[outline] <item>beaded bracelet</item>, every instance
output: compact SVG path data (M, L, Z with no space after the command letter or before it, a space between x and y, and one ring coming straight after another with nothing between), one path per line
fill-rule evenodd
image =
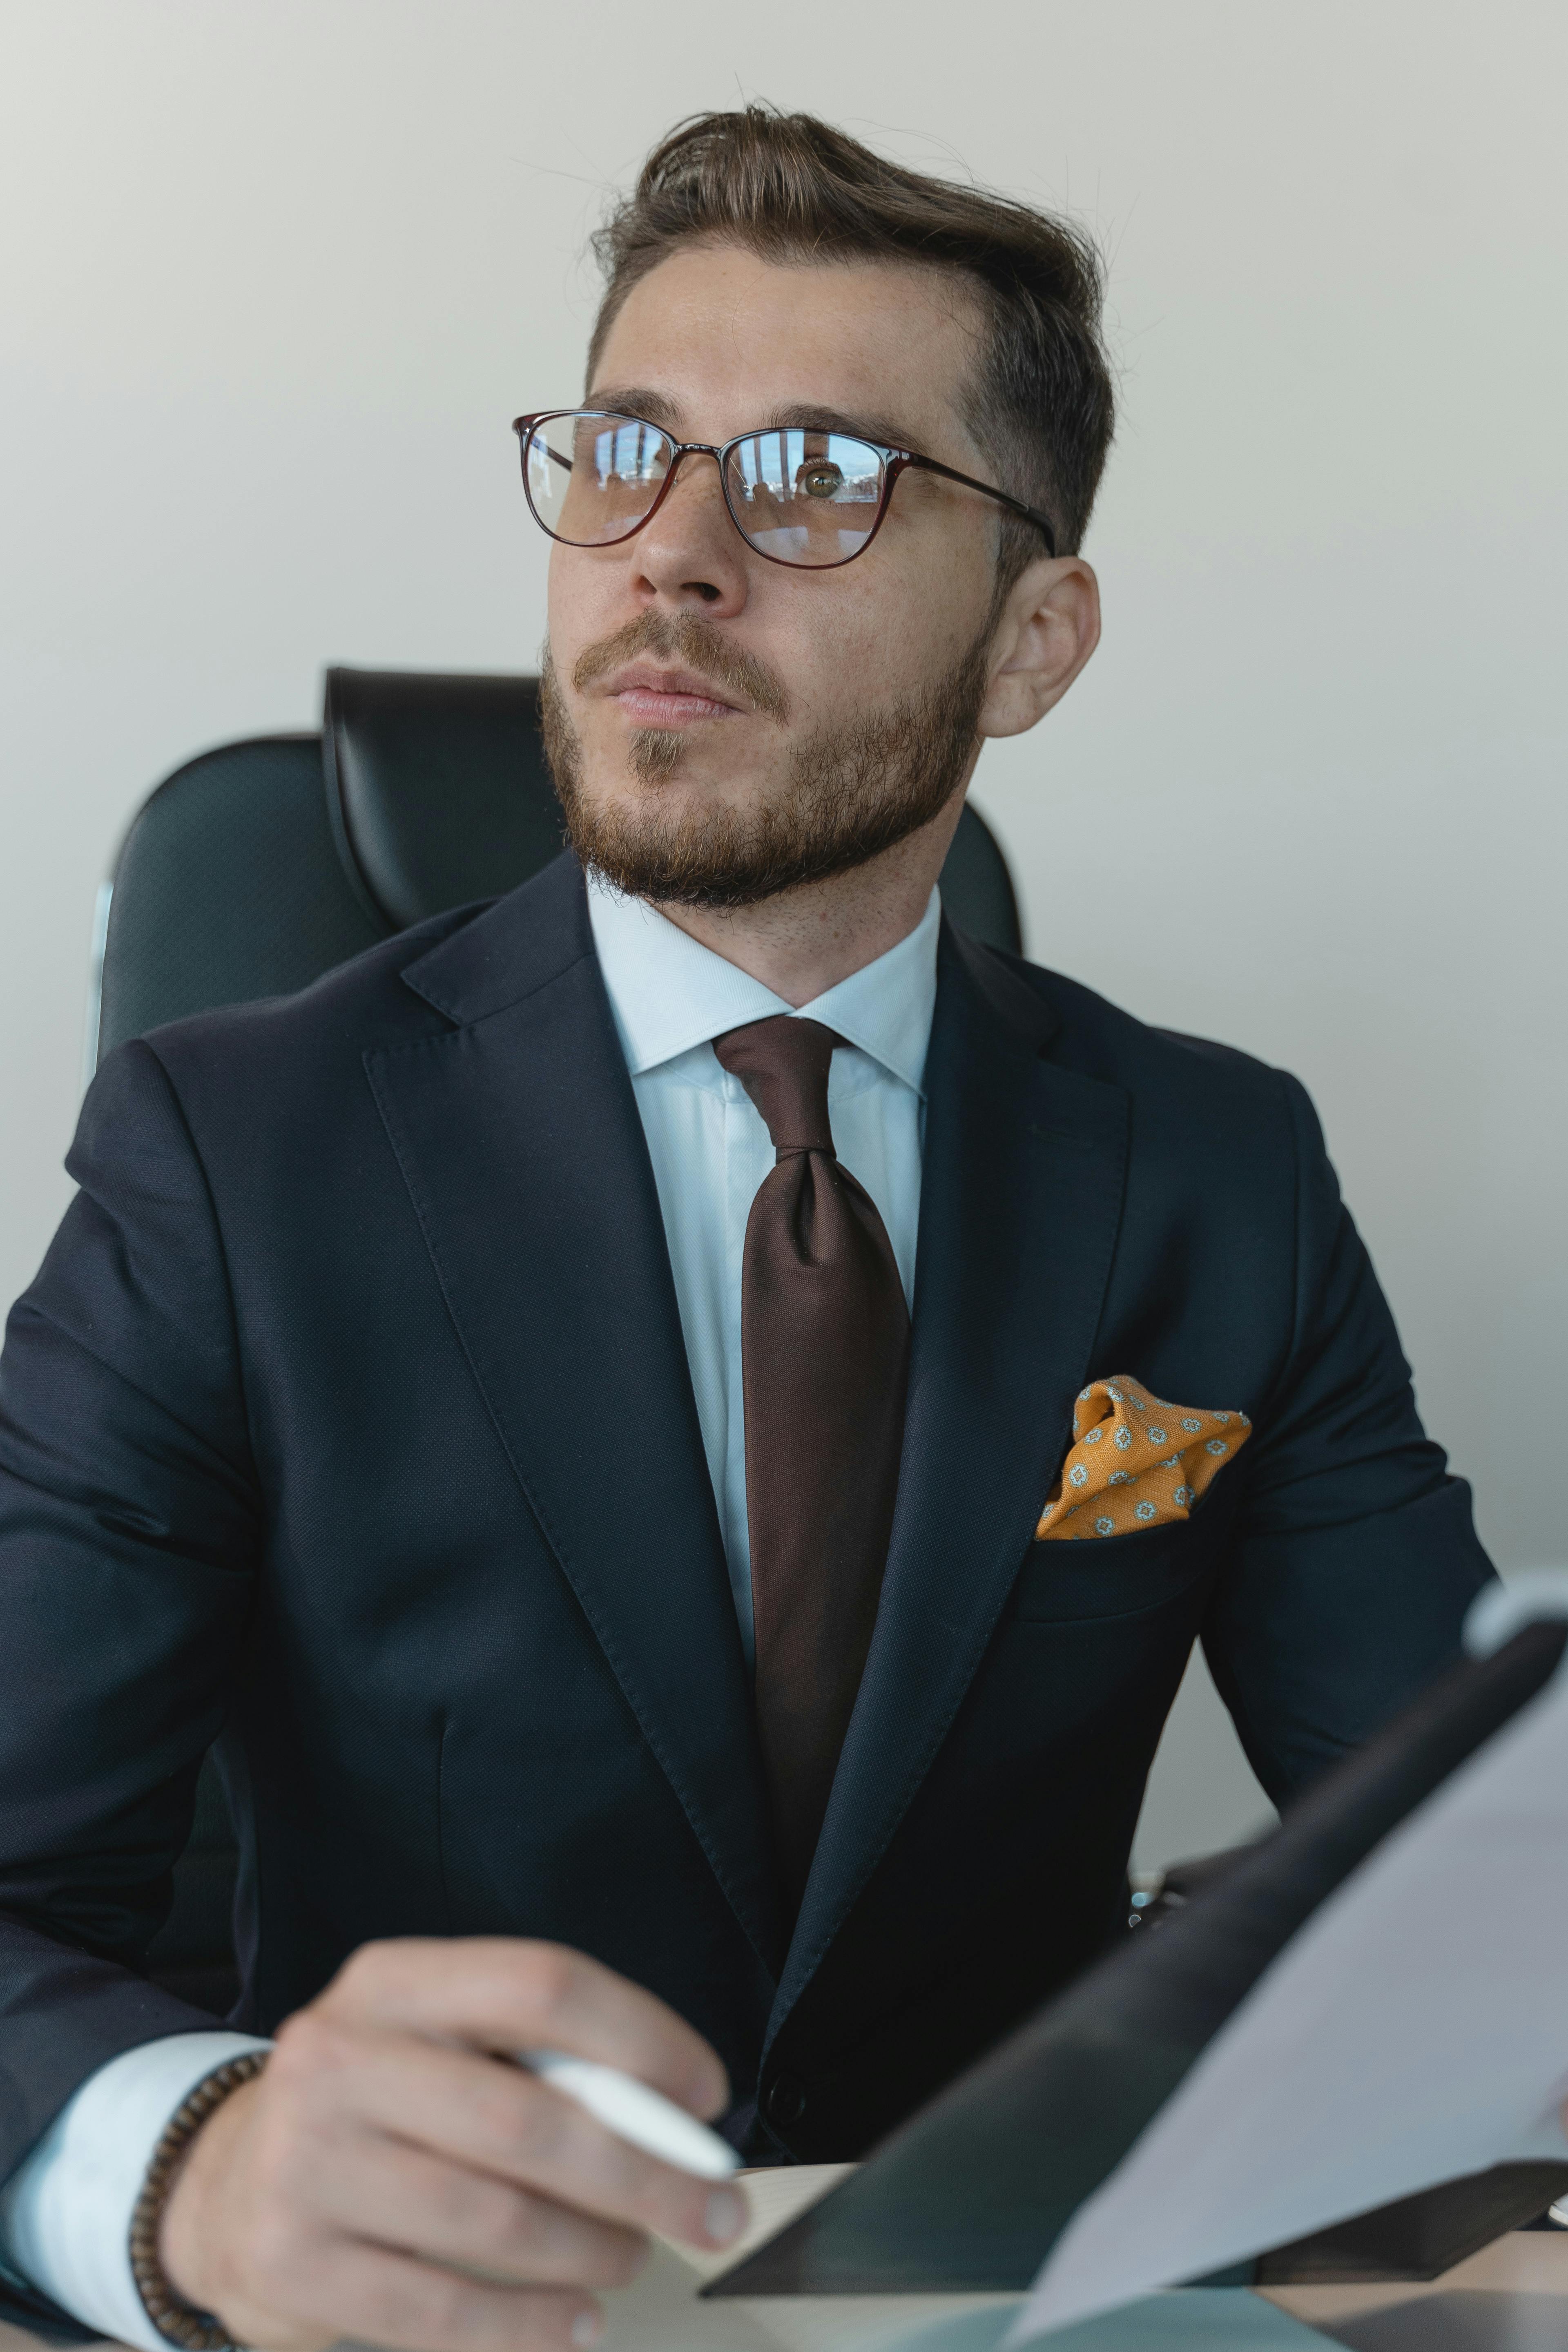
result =
M177 2109L157 2144L132 2216L129 2242L130 2261L135 2284L151 2322L164 2339L188 2352L239 2352L219 2320L182 2302L165 2276L157 2249L162 2215L178 2167L197 2131L232 2092L262 2073L270 2052L247 2053L218 2067L196 2085Z

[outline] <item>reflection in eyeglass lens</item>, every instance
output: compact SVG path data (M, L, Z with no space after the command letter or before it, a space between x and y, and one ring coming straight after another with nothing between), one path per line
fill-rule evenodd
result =
M728 487L733 509L746 537L764 554L786 562L813 566L834 565L860 551L875 526L882 488L882 459L874 447L851 436L829 433L784 429L748 437L731 455Z
M782 562L821 568L844 562L863 549L875 528L883 496L883 458L873 446L849 436L818 430L780 428L743 438L731 449L727 463L726 489L731 512L744 535L762 552ZM629 535L648 514L667 479L676 446L666 434L637 418L579 412L547 419L530 435L525 454L530 500L544 527L570 543L587 546L613 542Z
M617 540L632 530L650 509L668 472L673 446L665 435L640 420L581 414L552 418L531 435L528 450L528 484L531 503L547 528L573 543L590 545Z

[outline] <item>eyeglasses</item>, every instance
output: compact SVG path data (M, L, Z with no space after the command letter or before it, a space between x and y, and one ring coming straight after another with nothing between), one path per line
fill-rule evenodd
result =
M700 455L716 460L729 516L746 542L768 561L794 567L834 569L863 553L882 524L896 481L907 468L927 471L984 495L1038 528L1052 556L1058 551L1049 517L998 489L923 456L826 428L778 427L740 435L721 446L680 443L645 419L612 412L580 410L539 413L516 419L527 500L536 521L555 541L579 548L622 543L645 527L670 490L683 459Z

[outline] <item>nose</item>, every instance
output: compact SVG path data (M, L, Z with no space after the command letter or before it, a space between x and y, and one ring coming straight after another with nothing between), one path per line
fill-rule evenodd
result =
M627 544L638 601L673 610L698 610L718 619L738 613L746 602L749 579L748 551L725 506L717 460L705 451L694 451L680 459L675 478L651 520Z

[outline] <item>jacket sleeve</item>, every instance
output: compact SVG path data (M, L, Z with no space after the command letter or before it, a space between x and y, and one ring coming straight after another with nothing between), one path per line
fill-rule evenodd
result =
M159 2036L211 2027L215 2021L139 1975L148 1942L170 1907L172 1867L189 1833L199 1760L223 1724L225 1681L247 1614L262 1527L220 1231L200 1160L169 1078L153 1048L137 1042L111 1056L89 1093L68 1167L79 1187L36 1281L13 1309L0 1361L0 2181L9 2176L84 2079L121 2051Z
M1277 1378L1255 1414L1255 1436L1236 1465L1244 1481L1235 1547L1205 1619L1204 1650L1256 1774L1279 1806L1338 1756L1363 1740L1455 1658L1466 1609L1493 1572L1473 1528L1469 1486L1447 1473L1445 1453L1424 1434L1396 1329L1363 1242L1342 1201L1311 1103L1298 1081L1280 1074L1296 1160L1294 1326Z

